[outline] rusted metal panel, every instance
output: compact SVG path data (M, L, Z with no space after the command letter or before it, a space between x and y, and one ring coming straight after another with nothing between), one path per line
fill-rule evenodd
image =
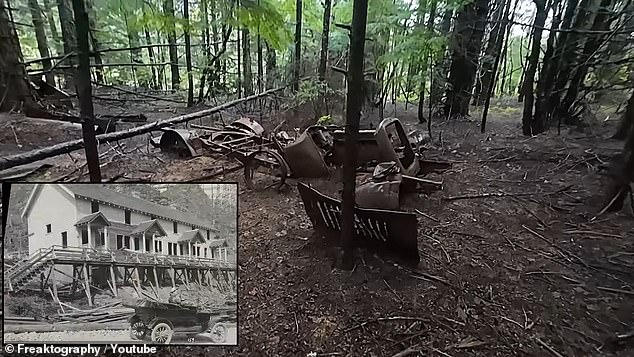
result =
M377 128L375 134L375 139L379 148L379 161L383 162L394 161L398 163L403 174L414 176L417 174L420 168L418 159L411 146L406 133L400 121L396 118L387 118L382 121ZM396 139L403 145L397 150L401 151L398 154L393 142ZM396 138L388 131L396 131Z
M411 264L418 264L420 260L417 242L417 218L415 214L397 211L373 209L355 208L355 222L354 226L355 234L354 240L356 245L381 253L386 252L402 259ZM342 210L340 201L324 195L303 183L298 183L298 189L306 211L315 229L329 236L339 238L341 231Z
M326 177L329 173L328 168L326 165L318 147L313 140L311 136L304 131L296 141L284 148L284 157L287 161L292 173L296 177L313 178Z

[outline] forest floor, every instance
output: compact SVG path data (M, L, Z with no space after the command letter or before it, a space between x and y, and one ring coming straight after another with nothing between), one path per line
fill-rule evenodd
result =
M314 232L294 186L280 193L272 189L261 192L248 191L242 184L241 171L214 179L240 182L239 211L239 347L226 349L231 355L258 356L306 356L313 352L320 356L393 356L404 350L430 356L594 356L631 356L634 352L632 337L626 346L616 343L614 336L634 331L634 222L632 212L608 213L593 219L605 202L604 189L608 179L598 173L598 167L619 153L623 144L606 139L614 130L614 120L597 123L584 129L565 129L559 137L555 130L533 137L521 136L519 107L495 105L485 134L479 134L478 119L437 122L432 126L434 141L427 145L426 158L452 161L453 169L442 174L443 191L408 199L407 210L417 209L426 214L418 217L420 264L415 270L365 252L357 252L355 269L350 273L332 268L337 252L333 244ZM125 147L104 147L104 177L166 181L189 180L235 164L222 158L202 157L186 160L167 157L138 139L126 141ZM41 124L12 117L0 119L0 155L79 137L79 127ZM46 161L55 165L27 180L78 179L86 181L86 174L75 169L82 164L83 151ZM426 131L415 119L415 108L395 114L412 130ZM313 181L322 190L336 196L340 183ZM186 347L194 355L211 355L212 351L196 347ZM270 128L279 122L279 117L269 118L264 127ZM182 354L182 350L166 349L165 355ZM15 145L12 124L22 148Z

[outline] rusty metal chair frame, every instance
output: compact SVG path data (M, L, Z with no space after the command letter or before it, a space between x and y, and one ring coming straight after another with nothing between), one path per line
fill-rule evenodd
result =
M386 252L402 259L409 264L418 264L420 260L417 241L417 218L415 214L398 211L357 208L355 210L355 235L354 240L356 245L378 253ZM309 186L300 182L297 187L306 211L315 229L328 236L340 238L342 218L341 214L342 208L341 201L328 197Z

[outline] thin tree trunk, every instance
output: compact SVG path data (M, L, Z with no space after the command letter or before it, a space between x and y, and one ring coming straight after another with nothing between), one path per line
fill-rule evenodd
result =
M154 66L152 66L151 69L151 73L152 77L151 80L151 84L152 88L157 89L158 89L158 80L156 70ZM154 57L154 51L152 47L147 47L148 55L151 64L155 63ZM149 31L146 26L144 30L146 42L147 46L148 45L152 44L151 40L151 36Z
M176 43L175 16L174 9L174 5L173 0L165 0L164 5L163 12L168 18L168 40L169 46L169 54L171 73L171 81L173 90L178 90L180 87L180 79L178 63L178 53Z
M91 182L101 182L101 176L97 146L94 125L94 111L92 101L92 94L90 77L89 36L89 19L84 7L84 0L73 0L77 38L79 66L77 72L76 83L77 93L80 109L80 115L82 119L82 130L85 147L86 159Z
M241 52L242 43L241 40L241 32L239 29L236 33L236 37L237 59L237 81L236 85L237 89L237 95L240 99L241 96L242 90L242 78L241 67L242 69L241 62L242 57Z
M52 66L51 60L49 59L50 55L42 16L42 12L37 0L29 0L28 3L34 28L38 48L41 58L47 58L41 62L45 71L49 70ZM51 85L55 86L54 74L51 72L47 72L45 76L46 82Z
M538 134L544 131L544 123L533 116L534 92L533 93L535 77L538 64L541 47L541 39L544 25L547 17L546 4L546 0L533 0L537 9L534 24L532 47L531 52L527 60L527 65L522 90L524 97L524 105L522 121L523 135L533 135Z
M276 67L277 65L276 52L274 48L272 48L267 42L266 47L267 52L266 69L266 85L267 89L274 88L276 85Z
M302 24L302 0L296 0L296 16L295 39L295 46L293 66L293 88L296 92L299 88L299 81L301 65L301 46Z
M55 55L58 56L63 55L63 47L62 40L59 35L53 14L52 12L55 6L51 4L51 0L44 0L44 10L46 10L42 13L46 16L51 33L51 37L56 51Z
M446 62L448 56L446 56L447 48L445 47L437 58L433 65L432 85L430 92L430 102L434 106L438 105L441 101L448 74ZM448 36L451 28L451 21L453 14L453 9L446 9L443 15L440 28L440 34L444 36Z
M96 28L97 30L96 19L96 12L93 7L93 0L86 0L86 9L88 14L89 20L89 33L92 46L93 55L95 60L95 64L98 65L104 64L103 63L100 52L97 52L101 49L100 47L100 43L97 37ZM97 82L102 83L104 82L103 71L103 67L99 66L95 70Z
M211 56L210 45L210 35L209 28L208 11L207 0L201 0L201 14L203 21L203 30L201 35L204 45L204 53L206 61L206 64L201 75L199 86L198 100L199 104L203 100L204 90L206 82L206 77Z
M194 89L192 68L191 47L190 39L189 22L189 0L184 0L183 14L185 21L185 28L184 32L185 46L186 61L187 71L188 85L187 106L189 107L193 106L193 93Z
M67 54L72 52L75 50L76 46L75 32L73 20L73 15L69 0L57 0L60 22L63 41L64 53ZM73 76L73 69L68 69L64 71L65 84L64 87L68 89L74 87ZM74 62L74 56L70 56L66 61L70 62L71 66Z
M249 30L245 28L242 31L243 43L242 41L243 67L243 88L245 96L249 96L253 94L253 84L251 66L250 39Z
M476 106L482 106L486 102L488 93L493 94L493 91L489 91L489 87L492 86L494 79L493 69L495 60L499 55L498 48L499 50L498 39L505 34L505 26L506 22L503 22L502 19L509 15L507 9L511 6L510 1L504 0L497 0L497 8L492 17L493 18L493 22L489 37L482 62L480 84L474 94L474 101Z
M354 258L353 254L355 233L354 224L356 173L358 154L357 144L361 109L364 101L364 93L358 88L363 88L364 84L363 68L368 4L367 0L354 0L350 40L350 53L348 69L348 86L346 112L345 145L345 156L343 170L342 224L342 230L343 254L342 265L344 269L352 270L354 263Z
M625 143L623 152L620 158L612 163L612 181L608 188L607 200L612 203L609 206L609 211L617 211L622 209L626 197L631 190L630 183L634 181L634 92L633 92L630 98L622 121L625 123L630 122L628 131L626 134L627 139Z
M321 39L321 48L320 55L319 70L318 74L321 81L325 81L327 68L328 58L329 38L331 15L331 0L325 0L324 5L323 23L323 27Z

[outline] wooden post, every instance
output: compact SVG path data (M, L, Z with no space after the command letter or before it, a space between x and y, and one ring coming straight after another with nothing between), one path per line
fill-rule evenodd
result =
M113 292L115 297L119 297L118 296L116 281L116 276L114 270L115 269L114 264L111 264L110 267L110 276L111 276Z
M88 299L89 306L91 307L93 306L91 294L90 289L89 277L87 264L85 262L83 265L84 285L85 292Z
M170 278L172 286L172 288L175 288L177 286L175 285L176 273L175 268L172 267L170 271Z
M89 21L83 0L73 0L73 7L75 18L77 37L77 44L79 64L75 81L76 88L80 109L80 115L82 119L82 128L83 138L85 145L86 158L91 182L101 182L101 176L98 151L94 125L94 110L92 102L92 90L90 80L90 69L89 46L88 40L89 34Z
M158 278L157 269L155 265L153 268L155 284L156 284L156 288L159 289L160 287Z
M189 276L188 272L189 274L188 268L185 268L183 269L185 280L186 285L189 285L189 279L188 274Z
M59 301L57 287L57 282L55 269L55 265L53 262L51 265L51 270L49 274L50 278L51 276L52 286L52 291L54 295L56 302Z

